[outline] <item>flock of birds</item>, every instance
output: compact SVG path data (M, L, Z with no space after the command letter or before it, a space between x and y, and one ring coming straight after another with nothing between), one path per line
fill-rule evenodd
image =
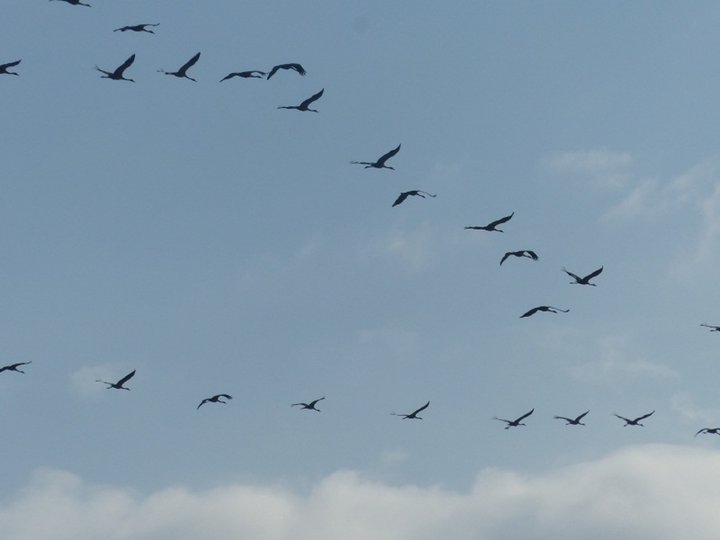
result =
M300 63L286 63L273 66L269 71L251 70L227 73L219 82L223 82L234 78L253 79L270 79L281 70L293 71L304 77L307 72ZM95 69L101 73L101 77L117 81L135 82L133 78L126 77L125 73L135 62L136 57L134 53L113 70L106 70L96 66ZM362 165L366 168L395 170L387 162L400 152L401 145L399 144L374 161L350 161L351 164ZM497 227L509 222L514 217L514 212L484 225L475 225L463 227L467 230L504 233ZM157 70L164 74L196 81L187 73L199 60L202 54L198 52L175 71ZM589 274L582 276L561 268L565 273L574 280L569 283L578 285L597 286L590 281L596 278L604 271L602 266ZM292 109L304 112L319 112L309 107L323 96L324 88L297 105L279 106L278 109ZM131 390L126 384L137 374L135 369L114 382L97 379L96 382L105 384L107 389L122 390ZM401 192L393 203L392 208L400 205L410 197L434 198L438 195L417 189ZM116 28L113 32L134 32L155 34L153 28L159 27L159 23L144 23ZM540 258L534 250L523 249L504 253L499 263L501 267L510 257L525 258L536 261ZM571 310L547 305L532 307L519 317L528 318L540 312L551 313L567 313ZM492 418L506 424L504 430L527 425L523 422L535 412L534 408L515 419ZM625 422L624 426L645 426L641 422L654 414L655 410L637 417L627 418L616 413L612 415ZM195 409L209 403L226 404L233 398L230 394L223 393L202 399ZM393 412L389 414L412 420L423 420L419 414L429 408L430 400L420 407L409 413L403 414ZM589 410L574 417L560 416L553 416L571 426L585 426L582 420L589 414ZM308 402L291 403L291 407L299 407L303 410L319 412L318 403L326 399L324 396ZM14 61L0 64L0 75L20 75L15 71L10 71L21 63L21 58ZM32 361L14 363L0 367L0 373L7 372L26 373L20 368L32 363ZM704 427L696 432L695 436L702 434L720 435L720 427ZM54 0L62 1L75 6L92 6L79 0ZM709 328L711 332L720 332L720 326L704 323L700 326Z

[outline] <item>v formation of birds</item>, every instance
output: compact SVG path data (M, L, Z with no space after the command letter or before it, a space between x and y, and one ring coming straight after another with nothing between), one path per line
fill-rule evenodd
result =
M304 77L307 73L300 63L286 63L273 66L269 71L249 70L230 72L218 81L222 82L236 78L269 80L280 71L290 71ZM101 73L101 77L117 81L136 82L131 78L125 76L125 72L135 63L136 55L132 54L113 70L94 67ZM351 164L363 165L367 169L381 169L396 170L387 162L400 152L401 147L401 144L383 154L374 161L350 161ZM202 53L198 52L174 71L161 69L157 72L176 77L197 81L187 73L201 58ZM507 223L514 217L513 213L493 220L486 224L465 226L466 230L503 233L504 229L497 228ZM324 88L295 105L283 105L276 108L296 110L302 112L320 112L310 107L324 95ZM604 266L585 275L578 275L562 267L563 272L572 278L571 284L597 286L591 282L603 272ZM411 197L424 198L434 198L438 196L417 188L399 193L391 207L399 206ZM118 27L113 32L154 33L160 23L143 23ZM101 380L95 381L106 385L106 389L131 390L127 385L137 373L133 370L114 382ZM510 257L538 260L539 256L535 251L528 249L505 252L498 263L502 266ZM527 318L540 313L568 313L570 309L544 305L526 310L519 318ZM514 419L492 418L506 424L505 429L527 425L523 422L535 412L534 408ZM221 393L202 399L196 409L208 404L227 404L233 397L229 394ZM630 419L613 412L613 415L624 422L624 426L644 426L641 422L654 414L655 410ZM0 75L20 76L18 69L22 59L0 64ZM423 420L419 414L430 407L430 400L410 413L389 413L403 419ZM318 403L327 398L323 396L308 402L291 403L291 407L298 407L302 410L319 412ZM590 410L575 416L553 416L571 426L586 426L582 421ZM0 366L0 374L7 372L26 373L21 368L32 363L28 361ZM705 434L720 435L720 427L705 427L698 430L695 435ZM89 3L78 0L50 0L64 2L74 6L93 7ZM703 323L699 326L708 328L712 332L720 332L720 326Z

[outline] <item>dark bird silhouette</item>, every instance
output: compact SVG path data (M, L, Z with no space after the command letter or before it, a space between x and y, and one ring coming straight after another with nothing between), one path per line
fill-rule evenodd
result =
M397 154L401 147L401 143L397 147L391 150L382 156L375 162L369 162L351 161L350 164L360 164L365 165L365 168L377 168L379 169L384 168L394 170L394 168L385 164L387 160L388 160Z
M713 428L703 428L696 432L695 437L700 434L702 433L720 435L720 427L717 427Z
M285 64L275 65L267 75L268 81L275 73L281 69L286 70L292 70L296 71L299 75L304 76L306 75L306 71L300 64L296 63L289 63Z
M524 257L529 258L535 261L539 258L537 254L533 251L529 250L520 250L518 251L506 252L500 262L501 266L505 260L511 256L520 257Z
M96 380L96 382L100 382L106 384L108 389L118 389L131 390L128 388L123 386L126 382L130 380L135 374L135 369L133 371L126 375L115 383L100 380Z
M615 413L614 412L614 416L618 417L626 422L623 427L630 426L628 425L635 426L640 426L644 427L644 425L638 422L644 419L650 417L655 411L653 411L642 416L633 419L629 419L621 416Z
M399 195L392 205L394 207L401 204L410 196L418 196L424 198L427 196L435 198L437 196L421 190L410 190L412 191L403 192Z
M27 362L20 362L0 367L0 373L1 373L5 371L12 371L20 373L26 373L18 368L21 366L31 364L31 360Z
M112 30L115 32L119 31L122 32L130 31L137 32L144 32L154 34L155 32L146 27L155 27L159 26L159 23L146 23L142 24L126 26Z
M197 80L188 76L187 73L188 69L192 67L199 59L201 54L199 51L197 54L196 54L175 72L168 72L164 70L159 70L159 72L170 75L180 78L186 78L195 82Z
M57 0L59 1L63 1L69 4L78 6L79 4L80 6L93 7L89 4L83 3L79 0ZM52 1L54 0L49 0Z
M234 72L230 73L223 78L218 82L221 82L235 77L246 78L263 78L266 74L265 72L254 70L250 70L252 71Z
M514 420L509 420L496 417L492 418L504 422L507 424L505 428L503 428L507 430L511 427L517 427L521 425L525 426L526 424L522 423L522 420L530 416L534 412L534 408L528 412Z
M505 231L495 228L499 225L504 223L508 221L514 216L514 212L509 215L494 221L484 226L468 226L464 227L465 229L476 230L494 231L499 232L503 232Z
M566 425L587 425L581 422L581 421L585 415L587 415L590 411L586 411L575 418L573 419L567 417L561 416L554 416L554 419L561 419L566 421Z
M225 394L219 394L211 397L203 399L197 407L198 410L202 405L209 402L212 403L217 403L226 404L227 402L220 399L224 398L228 400L232 400L232 396Z
M123 80L132 82L136 82L132 79L124 77L124 71L134 62L135 58L135 54L132 54L127 60L112 72L106 71L96 66L94 68L104 74L100 78L106 78L114 80Z
M295 106L280 106L276 108L281 109L294 109L305 112L306 111L315 112L317 113L318 111L314 109L310 109L309 105L320 98L324 94L324 89L322 89L312 96L305 100L299 105Z
M389 414L393 415L400 416L404 419L423 419L418 414L429 407L431 401L428 401L425 405L408 414L400 414L393 412Z
M290 405L293 406L301 406L302 409L313 410L318 412L322 412L320 410L316 408L316 404L320 401L325 399L325 397L322 397L308 403L295 403Z
M571 276L575 281L569 283L574 284L578 284L585 285L596 286L596 284L588 282L592 279L597 276L603 271L603 267L600 268L585 276L581 277L569 271L564 268L562 270L567 274Z
M565 310L558 308L550 306L540 306L533 308L528 311L519 317L522 318L529 317L533 315L538 311L554 313L563 312L561 313L566 313L570 311L569 309Z
M702 323L700 326L709 328L711 332L720 332L720 326L709 325L709 324Z
M18 76L19 74L15 72L8 71L8 69L18 65L19 63L20 65L21 60L16 61L4 64L0 64L0 74L7 74L14 75Z

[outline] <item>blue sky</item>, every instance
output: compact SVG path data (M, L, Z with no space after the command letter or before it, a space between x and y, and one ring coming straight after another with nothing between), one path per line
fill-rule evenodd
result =
M553 499L559 516L569 503L559 495L581 477L588 492L613 499L616 479L631 471L627 492L641 501L646 490L701 493L712 502L720 495L701 491L702 470L718 461L715 438L692 435L720 421L714 397L718 338L699 323L720 324L717 278L720 213L717 109L720 6L712 2L380 2L218 2L89 0L92 9L56 2L11 1L4 8L0 64L22 58L18 77L0 76L4 129L0 210L2 363L31 361L26 374L0 373L0 398L5 436L0 439L0 524L18 540L95 537L109 526L82 516L112 515L129 524L155 509L184 514L178 492L200 510L217 498L230 508L246 496L259 516L274 515L274 504L301 514L320 492L363 507L372 525L387 519L358 502L377 489L398 503L411 521L418 498L478 509L480 517L455 537L500 539L503 522L483 521L481 509L506 507L525 536L545 511L539 501ZM77 520L53 537L25 525L43 500L78 509ZM174 521L113 532L110 538L159 539L193 530L202 536L207 515L198 510L197 530ZM213 531L229 536L256 529L262 538L285 538L295 522L272 531L249 515ZM270 80L219 80L231 71L262 69L298 61L308 73L280 72ZM373 160L401 143L393 171L366 169L348 162ZM136 84L102 79L94 66L112 71L134 52L136 60L126 73ZM632 539L672 533L651 511ZM571 286L561 267L583 275L604 266L596 287ZM176 69L199 50L203 55L190 72L197 84L157 73ZM324 87L317 114L276 109L298 103ZM463 230L515 212L503 234ZM116 380L136 368L130 392L108 391L94 379ZM492 417L514 418L535 407L526 427L506 431ZM144 22L160 23L155 35L113 32L116 27ZM390 208L398 193L412 188L438 194ZM645 428L626 428L612 415L637 416L655 409ZM546 303L572 311L519 319L528 308ZM553 415L575 416L589 409L586 428L564 427ZM409 412L431 400L422 422L403 421L389 412ZM541 258L498 261L506 250L533 249ZM617 526L601 512L586 520L605 535ZM321 415L289 407L324 395ZM228 405L195 406L217 392L235 396ZM416 539L424 532L388 526L388 534ZM547 520L547 537L564 530L559 517ZM699 539L715 517L699 512ZM589 538L579 519L567 532ZM676 468L678 476L655 478L662 467ZM330 512L314 524L344 520ZM506 494L533 493L526 501ZM633 470L646 454L649 466ZM315 530L311 518L299 530Z

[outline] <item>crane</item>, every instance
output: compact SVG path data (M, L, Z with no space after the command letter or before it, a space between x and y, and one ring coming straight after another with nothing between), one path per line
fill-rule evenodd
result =
M600 268L583 277L578 276L578 275L568 271L564 267L562 270L567 274L572 277L575 281L569 283L574 284L596 286L596 284L588 282L592 279L597 276L603 271L602 265Z
M135 58L135 54L132 54L127 60L113 71L112 72L106 71L96 66L94 68L104 74L100 78L106 78L114 80L123 80L132 82L136 82L132 79L124 77L124 71L134 62Z
M410 191L402 192L397 198L392 205L392 208L401 204L410 196L418 196L424 199L426 196L433 197L433 198L437 196L421 190L412 190Z
M507 430L511 427L525 426L526 424L522 423L522 420L530 416L534 412L534 408L528 412L514 420L509 420L496 417L492 418L504 422L507 424L505 428L503 428Z
M589 410L585 412L574 418L570 418L561 416L554 416L554 419L561 419L566 421L566 425L584 425L582 426L586 425L580 421L589 413Z
M390 413L391 415L400 416L404 419L418 419L422 420L423 418L417 415L421 412L429 407L430 401L427 402L427 403L414 411L408 414L399 414L394 412Z
M321 398L316 399L308 403L303 402L291 404L291 406L299 406L304 410L313 410L318 412L322 412L320 410L316 408L316 404L320 401L325 399L325 397L321 397Z
M18 76L19 74L15 72L9 71L9 68L11 68L20 64L21 60L21 59L16 61L8 63L2 64L0 64L0 74L7 74L14 75Z
M401 147L401 143L397 147L389 151L380 157L377 161L373 162L369 162L351 161L350 164L360 164L365 165L365 168L376 168L380 169L384 168L394 170L394 168L385 164L387 160L388 160L397 154Z
M281 109L294 109L305 112L308 111L317 113L318 111L314 109L310 109L309 105L320 98L324 94L324 89L321 89L320 91L303 101L300 105L294 106L280 106L276 108Z
M615 413L613 415L625 421L624 427L629 426L639 426L644 427L644 425L640 423L640 421L651 416L655 412L654 410L651 412L633 419L629 419L621 416Z
M21 362L15 363L1 367L0 368L0 373L4 372L5 371L12 371L25 374L25 372L19 369L17 369L21 366L27 365L33 362L29 361L27 362Z
M566 313L570 311L569 309L565 310L551 306L547 306L543 305L544 306L538 306L527 311L527 312L520 316L520 318L530 317L539 311L544 312L557 313L559 312Z
M228 403L220 398L224 398L228 400L232 400L232 396L227 394L218 394L211 397L203 399L198 406L196 410L206 403L218 403L225 404Z
M255 70L249 70L251 71L235 72L230 73L218 82L221 82L235 77L246 78L262 78L267 74L261 71Z
M299 75L304 76L306 75L306 71L303 66L298 63L289 63L285 64L275 65L267 75L268 81L277 71L281 69L286 70L292 70L296 71Z
M539 258L537 254L533 251L529 250L520 250L516 251L506 252L502 258L501 257L500 266L507 259L511 256L520 257L524 257L529 258L535 261Z
M202 53L198 52L193 57L180 67L177 71L173 72L168 72L164 70L158 70L158 71L167 75L171 75L180 78L186 78L196 83L196 79L188 76L187 73L188 69L192 67L199 59L201 54Z
M142 24L126 26L113 30L113 32L119 32L117 31L124 32L128 31L139 32L144 32L154 34L155 32L146 27L155 27L159 26L159 23L145 23Z
M509 215L494 221L486 225L482 226L468 226L464 227L465 229L476 230L480 230L500 232L504 232L503 230L495 228L499 225L504 223L508 221L514 216L514 212Z
M108 389L116 389L131 390L123 385L128 381L135 375L136 371L134 370L129 373L114 383L100 380L96 380L96 382L100 382L106 384Z

